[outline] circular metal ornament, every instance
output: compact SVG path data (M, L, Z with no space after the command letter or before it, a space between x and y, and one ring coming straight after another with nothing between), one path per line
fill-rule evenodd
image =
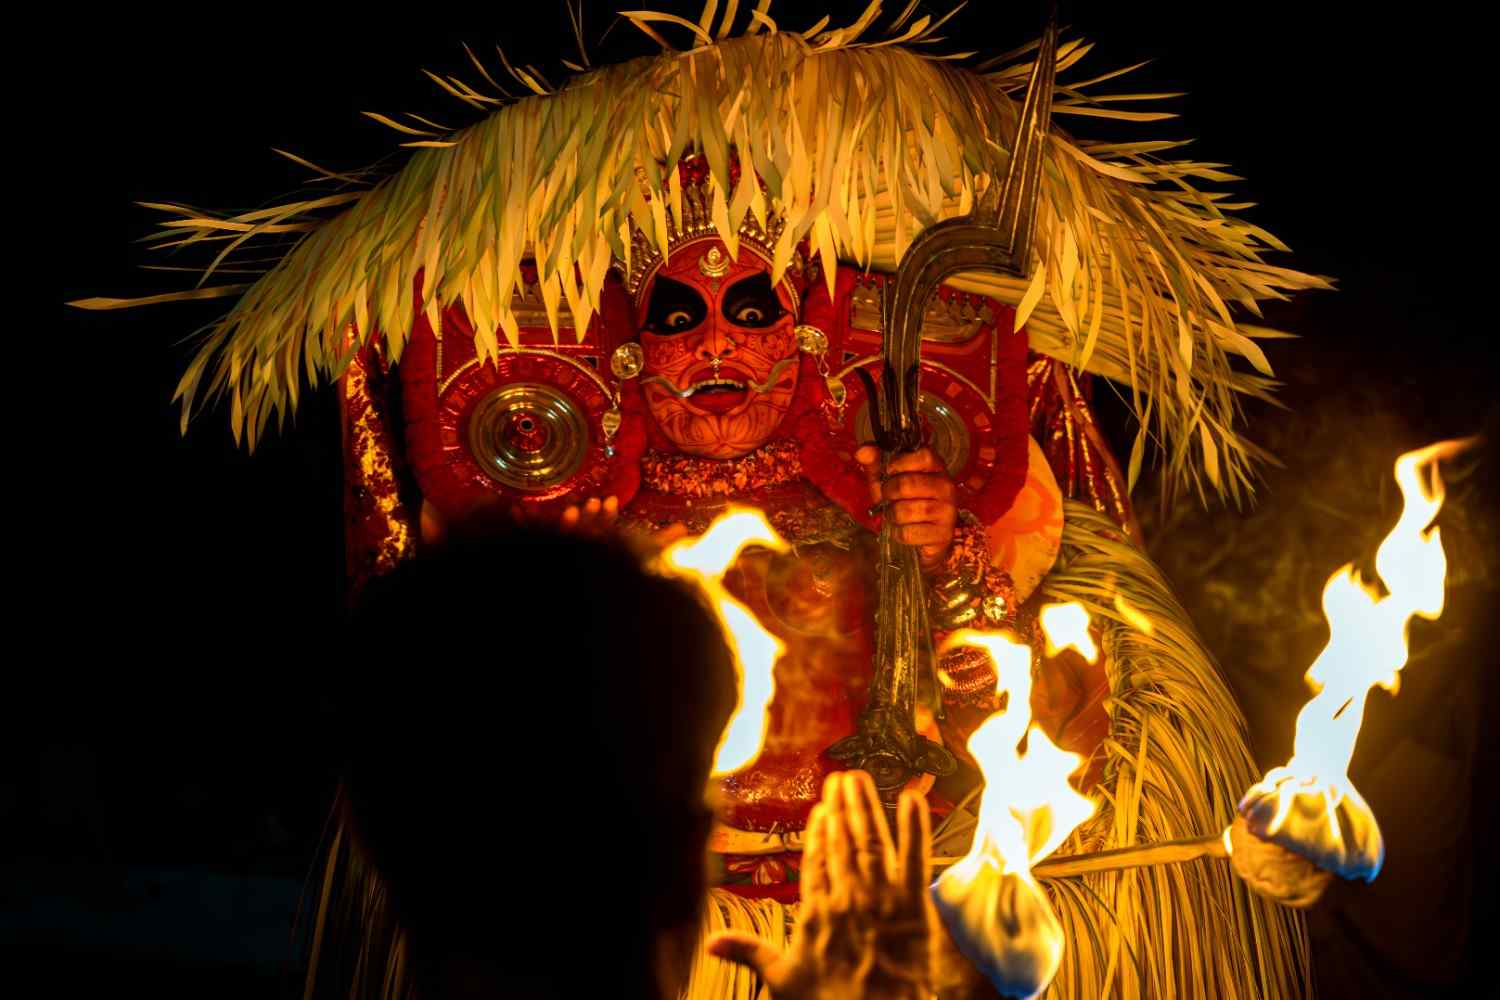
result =
M794 332L796 337L799 350L816 357L821 357L828 352L829 344L826 334L820 329L814 326L804 324L796 326Z
M919 395L919 413L931 430L930 446L945 466L951 476L958 477L968 465L971 443L969 430L962 416L944 401L924 392ZM866 399L855 416L855 428L858 440L862 442L872 442L875 437L870 417L869 403Z
M488 476L505 486L527 492L541 492L566 481L581 467L590 442L586 414L572 398L550 385L522 382L508 384L489 393L476 404L468 422L467 439L471 455Z
M611 371L620 379L629 379L634 377L642 371L644 364L643 351L639 343L630 342L621 345L615 349L610 358Z

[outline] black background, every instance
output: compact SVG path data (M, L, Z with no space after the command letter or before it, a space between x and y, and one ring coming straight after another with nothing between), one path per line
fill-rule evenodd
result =
M338 633L342 571L336 416L328 392L306 401L294 425L249 456L234 447L221 410L179 435L170 392L191 351L183 340L218 310L194 304L90 315L61 305L79 296L148 294L179 287L184 276L139 270L152 214L132 204L143 199L245 209L294 189L307 175L268 150L288 148L333 169L366 165L394 149L395 137L360 111L415 111L457 126L473 117L420 74L422 67L474 78L460 41L493 66L492 47L553 70L571 35L560 3L523 9L418 6L392 12L303 4L109 10L61 20L15 46L25 124L11 134L12 300L20 314L12 407L13 645L1 698L10 748L0 766L0 945L41 966L64 994L95 977L153 985L159 994L269 995L286 979L290 914L326 815L336 748L334 675L384 683L387 669L342 662ZM1303 336L1271 347L1294 414L1252 407L1252 435L1283 456L1252 514L1185 507L1164 521L1142 497L1152 543L1244 701L1262 764L1285 756L1303 670L1322 642L1316 602L1328 572L1369 555L1395 515L1388 464L1401 449L1496 426L1490 366L1493 196L1482 26L1416 6L1380 15L1364 4L1072 4L1062 8L1072 31L1098 43L1079 73L1156 60L1117 90L1182 90L1179 120L1130 127L1140 137L1196 138L1196 157L1233 164L1257 220L1293 246L1295 266L1335 277L1341 289L1273 308L1270 320ZM1388 872L1371 887L1338 886L1311 918L1324 996L1474 996L1473 946L1494 934L1494 869L1479 832L1491 832L1495 655L1488 637L1496 593L1494 473L1482 467L1458 487L1443 521L1455 580L1443 625L1416 628L1408 689L1395 702L1377 692L1354 774L1388 829ZM1002 52L1036 33L1032 5L974 4L953 21L954 46ZM616 59L651 51L627 26L615 27L599 52ZM1132 432L1105 392L1099 404L1122 455ZM772 9L785 25L804 28L816 18L790 2ZM584 26L591 40L609 23L608 5L592 5ZM525 777L539 802L567 776ZM474 696L501 699L491 678L476 675Z

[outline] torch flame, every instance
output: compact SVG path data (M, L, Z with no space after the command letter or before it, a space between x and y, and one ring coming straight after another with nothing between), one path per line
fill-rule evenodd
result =
M758 756L764 739L767 709L775 692L773 668L785 645L762 626L750 609L733 597L724 587L721 579L745 549L756 544L783 553L791 548L757 510L733 506L714 521L702 535L674 543L661 553L661 564L668 572L691 580L703 589L723 628L738 673L739 695L737 706L725 728L715 755L714 775L724 774L743 768Z
M1072 648L1081 654L1089 664L1097 662L1099 651L1088 630L1089 616L1086 610L1076 602L1043 606L1039 614L1039 620L1046 642L1047 656L1054 656L1065 648Z
M1034 997L1047 987L1060 963L1065 943L1062 928L1046 897L1032 877L1031 866L1051 853L1096 810L1094 803L1074 790L1067 778L1081 766L1081 757L1058 749L1039 727L1031 725L1030 700L1032 682L1030 649L1003 634L962 631L944 646L973 645L987 650L997 670L997 692L1007 692L1007 708L986 720L971 736L967 746L986 780L974 840L967 856L942 874L932 889L933 900L958 949L1006 996ZM1085 612L1081 634L1087 638L1087 616Z
M1413 615L1434 620L1443 612L1446 560L1437 527L1428 528L1442 506L1445 494L1436 463L1466 448L1469 441L1445 441L1400 456L1394 472L1405 502L1399 521L1377 550L1376 570L1387 591L1383 597L1348 564L1334 573L1324 588L1322 603L1330 628L1330 640L1304 676L1315 693L1297 717L1294 753L1286 765L1272 769L1246 795L1239 808L1254 834L1276 842L1345 877L1373 880L1383 862L1383 843L1374 815L1347 777L1369 690L1378 684L1395 695L1408 654L1407 629Z

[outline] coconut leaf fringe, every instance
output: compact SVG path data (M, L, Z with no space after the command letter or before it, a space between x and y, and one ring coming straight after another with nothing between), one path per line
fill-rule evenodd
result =
M382 877L357 844L341 792L327 840L317 898L311 912L313 924L302 1000L336 997L352 1000L409 1000L414 994L414 977L410 962L407 936L396 917L391 897Z
M1099 812L1060 849L1059 856L1186 838L1225 829L1232 820L1239 794L1259 777L1246 746L1245 722L1213 661L1157 567L1104 514L1069 501L1059 567L1041 584L1042 601L1079 601L1101 626L1111 677L1111 734L1101 750L1107 757ZM1046 997L1071 1000L1202 997L1218 1000L1311 1000L1306 930L1300 913L1271 904L1248 892L1222 859L1043 881L1068 936L1064 962ZM406 945L378 875L351 845L345 824L331 832L316 908L306 1000L328 994L379 1000L405 1000L412 985ZM785 946L795 909L714 890L704 913L704 933L738 929ZM745 971L700 953L685 997L753 997L759 984ZM973 802L965 802L934 831L937 854L962 854L972 833ZM1118 595L1154 625L1149 635L1132 626L1116 602Z
M625 16L664 46L661 55L582 73L555 91L533 67L503 66L532 95L515 100L473 59L493 93L433 74L442 89L489 117L460 131L371 115L400 131L414 151L403 169L368 188L372 174L338 174L301 160L321 178L347 188L232 216L167 204L157 245L216 251L191 298L215 294L204 282L261 243L295 242L214 327L177 386L184 428L200 403L228 398L233 431L250 445L295 407L303 380L314 386L338 377L351 356L346 330L382 337L389 357L399 360L417 308L433 317L459 299L475 322L482 359L517 341L518 327L511 305L523 259L534 259L551 326L565 308L585 332L613 257L626 258L635 227L660 247L665 237L664 207L681 199L675 166L685 153L701 151L709 161L715 222L730 246L746 214L782 213L788 221L774 260L779 274L804 238L831 280L835 258L889 271L922 228L970 210L978 193L1003 175L1033 46L970 71L928 48L941 21L904 13L878 36L876 2L851 26L780 31L761 1L740 37L729 37L740 5L729 3L715 28L717 4L709 2L699 22L639 10ZM1165 486L1246 499L1252 490L1259 451L1240 435L1239 396L1268 396L1271 371L1255 339L1273 332L1237 322L1235 309L1258 316L1258 302L1329 283L1264 261L1267 251L1286 249L1272 235L1229 214L1244 206L1196 185L1236 179L1218 164L1162 158L1174 142L1089 143L1054 127L1047 147L1032 279L962 276L954 283L1018 305L1035 349L1128 386L1142 436L1161 446ZM1172 115L1119 109L1162 94L1088 95L1117 72L1056 86L1056 116L1152 121ZM1057 51L1059 73L1071 69L1092 47L1072 40ZM694 47L674 52L664 35L675 31ZM730 185L731 148L742 166L738 184ZM413 302L417 271L424 272L424 301ZM97 298L79 304L108 309L125 303Z
M1218 668L1158 569L1106 516L1085 505L1068 502L1060 565L1040 585L1044 601L1079 601L1102 628L1111 677L1111 732L1102 749L1107 759L1099 812L1057 854L1061 855L1155 843L1219 832L1232 822L1239 796L1259 777L1247 748L1244 720ZM1068 949L1048 997L1093 998L1213 997L1217 1000L1299 1000L1313 995L1308 977L1308 943L1301 913L1272 904L1250 893L1224 860L1204 860L1044 881L1068 936ZM1117 594L1155 626L1148 636L1130 624L1116 603Z
M709 955L703 945L714 933L730 931L753 935L784 951L790 946L792 928L797 912L797 904L786 905L770 899L757 900L744 898L726 890L711 889L701 924L701 936L687 984L681 995L684 1000L753 1000L762 995L763 988L758 975L746 967Z
M1245 722L1217 667L1159 570L1107 516L1084 504L1068 501L1059 567L1040 586L1041 601L1079 601L1101 627L1111 676L1111 733L1101 752L1107 757L1099 811L1054 856L1157 843L1218 832L1231 824L1240 794L1260 777L1247 748ZM1067 935L1063 964L1045 996L1049 1000L1148 1000L1171 997L1223 1000L1311 1000L1308 942L1302 914L1252 895L1221 858L1042 881ZM762 934L782 933L768 903L729 899L705 918L705 932L732 929ZM972 838L977 795L966 798L934 831L934 854L963 855ZM1131 615L1144 614L1154 626L1149 636L1132 625L1115 600L1123 598ZM754 997L752 982L732 993L688 992L687 997ZM695 983L707 983L708 961L700 957Z

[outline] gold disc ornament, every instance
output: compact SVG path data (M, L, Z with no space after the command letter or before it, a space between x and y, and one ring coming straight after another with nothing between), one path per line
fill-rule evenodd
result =
M541 492L562 483L579 470L590 442L586 416L575 401L551 385L524 382L505 385L485 396L475 407L468 424L467 435L470 453L487 475L506 486L527 492Z

